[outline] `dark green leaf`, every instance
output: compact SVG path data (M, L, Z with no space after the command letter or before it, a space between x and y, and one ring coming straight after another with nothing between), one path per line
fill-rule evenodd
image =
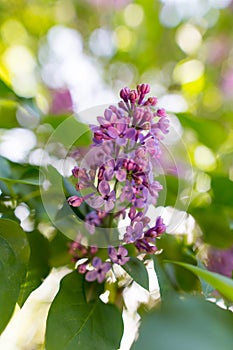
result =
M157 241L157 247L162 250L162 252L159 257L163 260L173 260L185 262L192 264L196 264L196 260L193 252L191 247L188 246L183 235L176 236L168 234L163 234ZM200 284L198 278L189 271L179 266L166 266L165 264L164 268L169 277L169 278L176 289L183 290L187 292L200 289Z
M218 205L212 205L205 208L194 208L191 212L192 216L193 215L203 232L205 242L206 242L217 247L223 248L228 247L233 243L233 230L230 229L230 222L227 213L222 206Z
M123 331L122 318L120 313L116 306L105 304L98 298L89 302L86 301L83 276L74 271L63 279L58 293L53 302L48 315L46 337L46 350L72 350L77 349L88 350L92 349L111 350L118 350Z
M130 259L123 267L128 274L132 277L135 282L136 282L144 288L148 290L149 290L149 280L147 270L143 262L138 259L134 257L131 257Z
M35 289L42 283L44 278L49 274L50 268L48 261L49 259L49 243L47 239L43 235L37 231L32 231L34 232L27 233L27 236L30 246L31 253L26 276L24 282L21 287L20 294L18 302L21 307L31 292Z
M132 348L134 350L156 350L154 349L163 350L217 350L221 349L228 350L232 350L233 334L232 330L233 324L233 316L232 312L221 309L217 306L211 303L198 298L191 297L183 300L172 299L166 304L162 304L162 308L147 315L142 319L142 323L139 332L139 338Z
M170 281L169 280L167 275L162 265L161 257L154 255L152 257L154 265L154 267L157 277L160 289L160 293L162 301L165 302L172 297L176 296L175 295L175 292Z
M233 207L233 183L228 177L220 176L213 176L212 179L212 188L214 197L213 199L216 204L228 206Z
M25 276L28 261L30 253L29 245L25 234L18 224L16 222L6 219L0 219L0 279L1 283L0 288L0 308L1 312L0 321L0 333L5 328L11 316L18 298L20 290L20 286Z
M55 267L67 265L71 263L71 256L68 252L69 247L68 243L72 241L69 239L59 231L58 231L56 235L53 239L49 244L50 252L50 257L49 261L51 266Z

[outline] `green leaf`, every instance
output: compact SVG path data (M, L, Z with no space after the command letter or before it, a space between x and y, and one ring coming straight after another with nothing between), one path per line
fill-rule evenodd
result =
M31 292L37 288L43 281L43 280L48 274L50 270L49 262L49 243L47 239L39 232L35 230L35 231L27 233L27 236L30 246L31 253L26 276L24 281L21 287L20 294L18 301L18 305L22 306Z
M69 245L68 247L69 242L73 242L69 239L59 231L58 231L56 235L49 244L50 252L50 256L49 260L50 266L56 267L60 266L69 265L71 262L72 257L71 256L68 251L69 249Z
M8 129L16 127L19 127L19 124L16 118L17 103L15 101L5 100L1 100L0 98L0 128Z
M154 267L157 277L160 289L161 300L167 302L168 299L172 297L175 297L175 291L173 287L172 286L171 282L170 282L166 273L162 266L162 264L161 257L157 256L158 255L153 255L152 257L154 265Z
M16 222L6 219L0 219L0 279L1 283L0 288L0 308L1 312L0 319L0 333L5 328L11 316L18 298L20 290L20 286L25 276L30 253L29 245L25 234L18 224Z
M14 184L23 184L37 186L39 185L39 172L38 167L27 164L18 164L10 161L0 156L0 180L7 183Z
M163 234L156 242L157 248L163 252L157 257L163 260L169 260L180 261L192 264L196 264L196 259L193 253L192 246L188 246L185 236L181 235L177 235L177 236L169 234ZM179 290L183 290L189 292L195 290L200 290L200 283L197 277L187 270L182 267L173 265L164 265L163 267L174 287Z
M223 205L233 207L233 200L232 202L233 195L233 183L228 177L220 176L213 176L211 181L214 198L214 202L220 205Z
M216 289L224 296L228 299L233 302L233 280L229 278L213 272L211 272L207 270L202 269L193 265L188 264L179 262L174 262L169 261L169 263L177 264L178 265L183 267L187 269L196 275L200 278L204 279L204 280Z
M31 179L33 178L26 179L28 178L24 179L16 179L0 177L0 180L4 182L14 183L30 185L37 186L39 185L39 180L37 179Z
M222 143L226 140L227 136L228 136L227 131L218 121L213 120L209 120L202 118L198 118L188 113L178 113L177 115L182 125L185 127L193 129L197 134L200 142L201 142L207 146L214 150L217 150Z
M233 242L233 231L230 227L230 221L228 215L226 211L222 206L213 204L211 206L204 208L195 208L191 210L191 214L193 215L200 227L204 235L204 241L214 246L221 248L229 247Z
M159 309L146 315L142 320L141 326L139 332L139 337L136 343L133 345L132 350L156 350L154 349L163 350L217 350L221 349L228 350L232 350L233 334L232 330L233 326L233 313L229 311L221 309L214 304L197 297L190 297L182 300L176 299L172 299L165 304Z
M78 127L80 131L80 136L77 141L75 141L73 145L77 147L80 146L88 146L91 142L92 134L88 126L88 125L85 124L80 122L76 119L76 128L78 125ZM66 120L70 118L70 116L68 115L48 115L43 119L43 123L47 123L51 125L52 125L52 127L56 128L60 125ZM73 130L69 131L72 132L72 131Z
M0 80L0 94L1 98L12 99L17 98L17 96L12 89L13 88L10 88L1 78Z
M134 257L131 257L129 261L123 266L122 266L125 270L133 279L136 282L141 286L147 290L149 290L149 280L147 270L143 262L138 259Z
M89 302L86 301L83 276L74 271L65 277L61 283L60 289L52 304L48 315L46 337L46 350L72 350L77 349L88 350L92 349L111 350L117 350L119 346L123 331L122 319L121 314L115 306L111 305L105 304L98 298Z

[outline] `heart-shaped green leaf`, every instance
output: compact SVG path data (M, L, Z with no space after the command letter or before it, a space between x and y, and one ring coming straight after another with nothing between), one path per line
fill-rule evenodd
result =
M72 350L77 349L88 350L92 349L111 350L117 350L119 346L123 331L122 319L120 311L113 305L104 304L98 297L93 299L88 303L86 299L83 276L74 271L68 275L62 280L59 292L55 298L50 309L47 322L46 343L46 350Z

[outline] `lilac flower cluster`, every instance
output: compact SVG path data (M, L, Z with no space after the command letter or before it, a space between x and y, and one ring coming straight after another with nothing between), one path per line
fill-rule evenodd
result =
M86 280L102 282L111 267L111 263L123 265L129 260L127 249L122 245L127 244L133 244L139 252L153 253L157 250L155 241L164 232L166 228L161 217L155 218L154 225L150 225L150 218L146 216L149 205L156 205L157 199L162 187L160 183L154 180L153 168L161 154L160 144L164 134L168 133L169 123L166 112L163 108L157 108L157 97L146 97L150 90L149 84L142 84L137 86L137 90L130 90L127 86L120 91L121 100L117 106L110 106L105 110L104 115L97 117L99 124L90 126L93 133L93 143L89 154L86 158L85 166L78 166L73 169L73 175L77 180L76 188L79 194L69 198L68 202L71 206L78 207L85 201L91 209L85 218L85 227L92 236L98 226L107 229L111 235L111 228L116 226L117 221L128 216L130 223L126 228L121 245L117 249L110 246L108 250L108 259L104 262L97 255L91 260L91 252L85 248L87 257L85 265L78 265L82 273L86 273ZM82 250L78 245L79 256Z

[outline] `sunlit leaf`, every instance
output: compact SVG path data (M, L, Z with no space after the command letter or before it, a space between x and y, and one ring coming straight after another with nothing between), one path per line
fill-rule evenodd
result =
M187 269L196 275L200 278L204 279L204 280L216 289L223 295L228 299L233 302L233 280L229 278L216 273L205 270L193 265L188 264L180 262L170 262L176 264L183 267Z

